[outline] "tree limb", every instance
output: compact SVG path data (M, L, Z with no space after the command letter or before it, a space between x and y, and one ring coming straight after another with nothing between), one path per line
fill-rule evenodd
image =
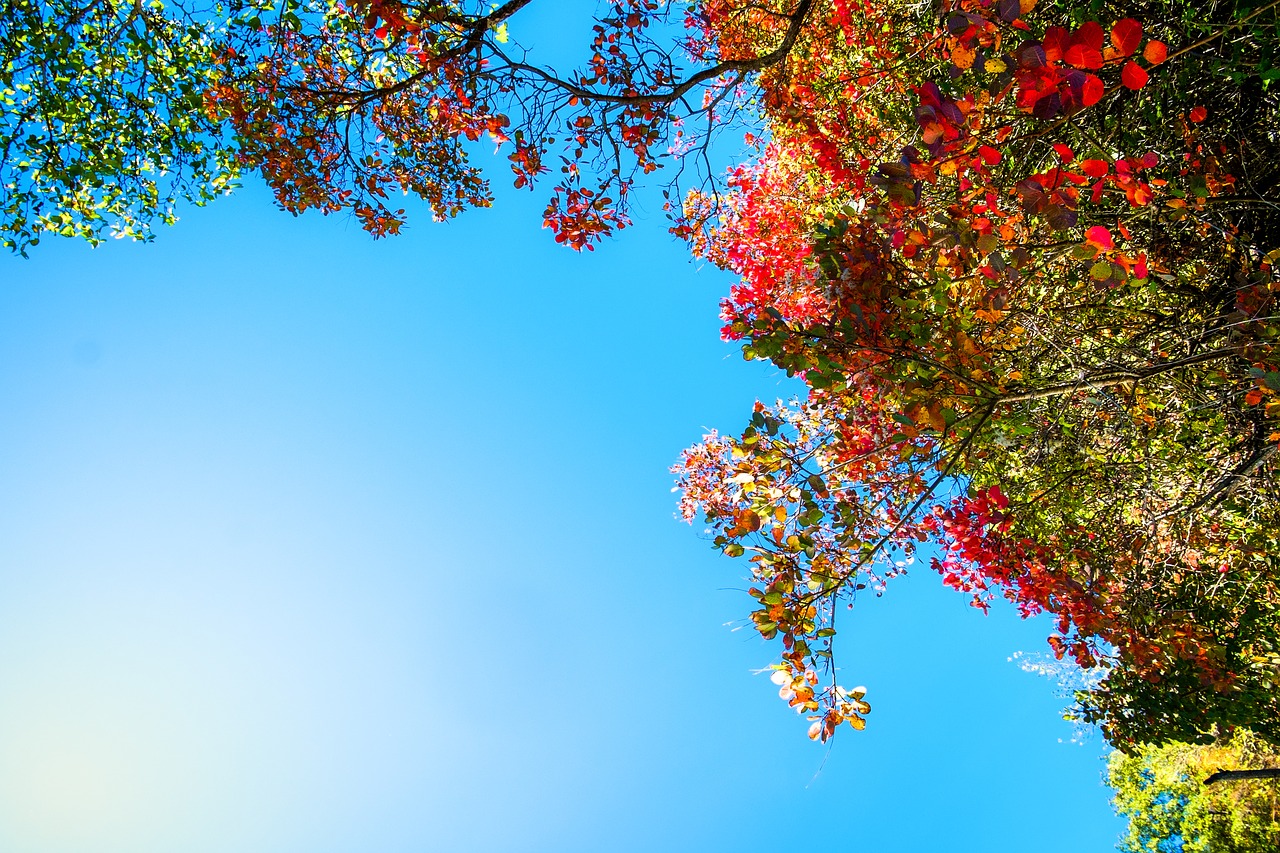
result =
M1269 769L1237 770L1219 770L1205 779L1203 785L1207 786L1222 781L1233 781L1251 779L1280 779L1280 768L1271 768Z

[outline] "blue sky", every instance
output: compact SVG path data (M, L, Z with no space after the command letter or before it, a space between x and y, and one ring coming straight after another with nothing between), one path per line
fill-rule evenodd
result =
M405 237L374 243L347 219L282 215L256 186L186 216L153 244L46 242L27 260L0 257L0 847L5 853L327 853L331 851L711 851L794 844L907 852L1111 849L1119 830L1101 783L1100 741L1075 747L1051 686L1007 661L1015 650L1041 650L1049 629L1000 609L985 618L923 568L858 606L837 650L847 682L867 684L874 709L866 732L843 731L831 749L811 743L764 673L776 650L745 628L744 571L675 519L668 465L708 427L737 431L754 401L791 393L783 377L718 340L717 304L730 278L691 263L656 211L594 254L572 255L538 229L543 196L501 191L497 208L437 226L419 208Z

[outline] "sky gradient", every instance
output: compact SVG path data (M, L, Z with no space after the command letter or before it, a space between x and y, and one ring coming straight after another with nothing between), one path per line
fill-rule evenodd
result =
M708 427L737 432L754 402L794 392L783 376L718 340L717 303L731 279L692 263L655 211L594 254L573 255L538 229L542 197L499 191L499 207L437 226L418 207L405 237L375 243L344 218L287 217L256 186L186 216L149 246L114 242L97 249L53 237L28 259L0 257L0 851L14 853L339 853L343 851L716 851L796 844L903 853L1110 850L1120 829L1101 786L1101 740L1075 747L1051 686L1007 661L1016 650L1042 651L1048 624L1020 622L1004 607L985 618L922 566L844 619L838 658L848 684L866 684L873 709L866 732L843 731L830 749L811 743L764 673L777 650L745 627L744 569L676 520L668 465Z

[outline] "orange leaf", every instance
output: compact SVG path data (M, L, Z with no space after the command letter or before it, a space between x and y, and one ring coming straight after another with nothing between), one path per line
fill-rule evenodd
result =
M1207 116L1207 109L1203 106L1197 106L1190 111L1189 118L1191 122L1196 123L1203 122Z
M1081 171L1086 175L1093 178L1103 177L1109 173L1110 167L1106 161L1097 159L1089 159L1083 161L1080 165Z
M1137 90L1142 88L1149 80L1149 76L1145 69L1144 69L1135 62L1129 61L1122 70L1121 77L1123 85L1132 90Z
M1150 40L1144 49L1143 55L1147 62L1153 65L1157 65L1165 61L1167 57L1167 47L1163 42L1156 40Z
M1129 202L1132 207L1141 207L1153 201L1154 195L1149 187L1146 183L1140 182L1135 185L1131 186L1126 189L1126 196Z

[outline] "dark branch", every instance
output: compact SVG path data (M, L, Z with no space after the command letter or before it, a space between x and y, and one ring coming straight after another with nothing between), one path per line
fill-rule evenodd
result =
M1203 783L1206 787L1221 781L1234 781L1252 779L1280 779L1280 768L1271 768L1269 769L1239 770L1219 770L1205 779Z

